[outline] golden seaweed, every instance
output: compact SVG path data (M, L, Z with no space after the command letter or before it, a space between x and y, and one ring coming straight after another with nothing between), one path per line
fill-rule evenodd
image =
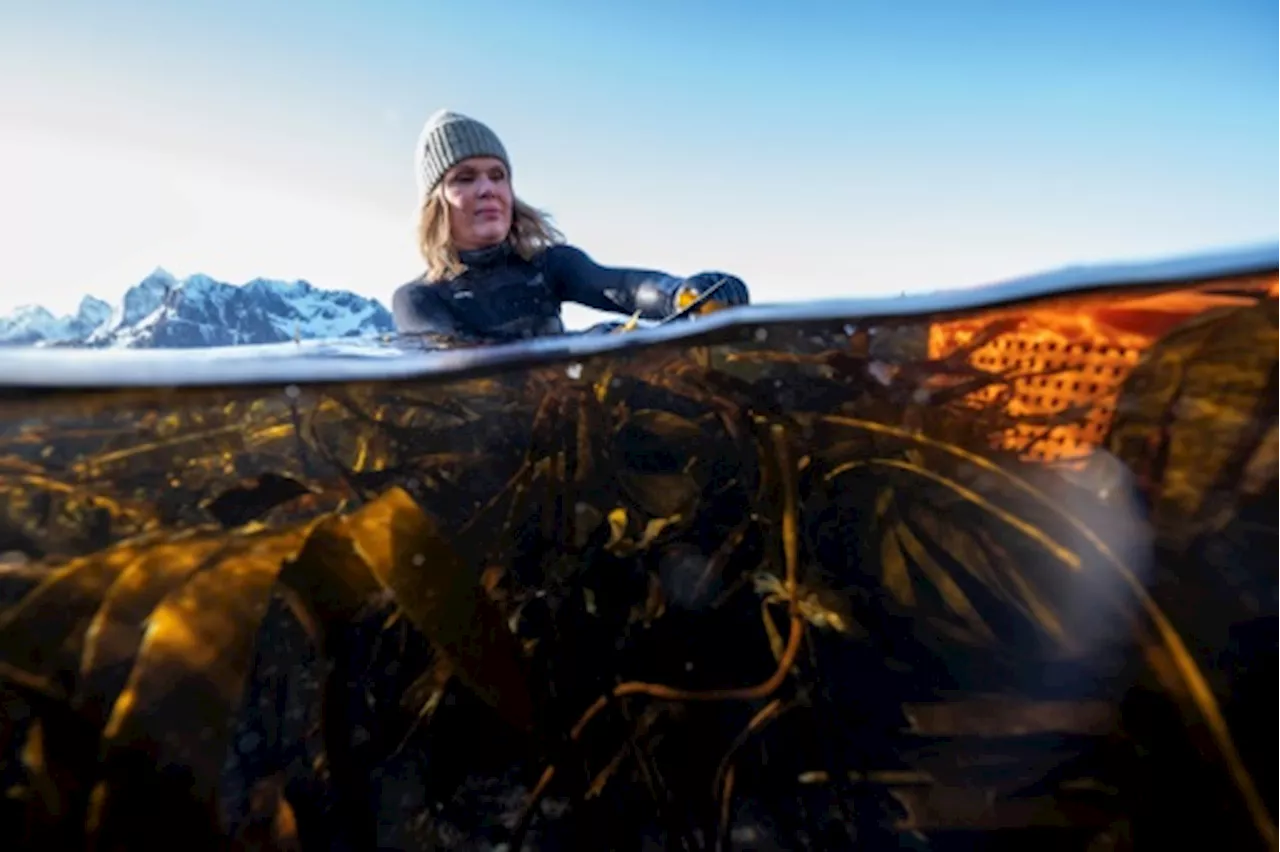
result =
M470 376L279 387L177 388L15 397L0 414L0 727L1 830L16 848L382 848L626 846L643 834L670 848L881 848L983 835L1002 848L1161 848L1175 841L1275 850L1275 771L1262 744L1273 709L1276 607L1276 299L1271 278L1181 283L1138 292L1077 294L946 317L781 323Z

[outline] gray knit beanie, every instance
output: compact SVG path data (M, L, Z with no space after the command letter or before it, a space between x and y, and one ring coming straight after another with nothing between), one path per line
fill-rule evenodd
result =
M424 200L440 181L448 170L461 161L472 157L489 156L502 160L510 171L510 163L503 145L495 133L482 122L442 108L428 118L420 134L415 155L415 162L420 200Z

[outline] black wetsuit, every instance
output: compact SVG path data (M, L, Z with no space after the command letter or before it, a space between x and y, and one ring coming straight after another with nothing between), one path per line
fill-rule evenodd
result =
M508 341L565 333L559 310L563 302L573 302L604 311L660 320L676 312L675 297L681 285L690 285L697 292L706 279L728 278L714 297L735 305L748 302L746 286L736 278L709 272L687 279L652 270L604 267L595 263L583 251L568 245L554 245L527 262L506 243L495 247L459 253L468 270L454 279L430 284L419 279L400 286L392 297L392 312L397 330L402 333L434 334L452 338Z

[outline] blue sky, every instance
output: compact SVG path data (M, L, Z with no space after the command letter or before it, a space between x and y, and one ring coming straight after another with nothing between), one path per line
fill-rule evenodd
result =
M570 240L603 262L656 267L679 273L722 268L742 275L762 302L963 286L1069 263L1144 257L1275 239L1278 215L1277 8L1275 2L965 2L585 2L260 2L44 0L0 10L0 213L7 236L0 257L0 312L30 301L68 312L86 291L111 299L159 264L180 275L200 271L237 284L255 276L302 279L382 297L419 271L411 234L414 142L423 118L441 106L463 111L494 126L511 152L516 192L554 215Z

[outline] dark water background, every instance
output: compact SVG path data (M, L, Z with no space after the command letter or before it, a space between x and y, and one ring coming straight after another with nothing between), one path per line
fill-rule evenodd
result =
M431 353L355 344L184 352L0 351L0 834L9 849L64 849L556 849L1162 849L1174 844L1275 850L1277 359L1276 248L1142 266L1070 271L988 290L889 300L746 309L627 335Z

